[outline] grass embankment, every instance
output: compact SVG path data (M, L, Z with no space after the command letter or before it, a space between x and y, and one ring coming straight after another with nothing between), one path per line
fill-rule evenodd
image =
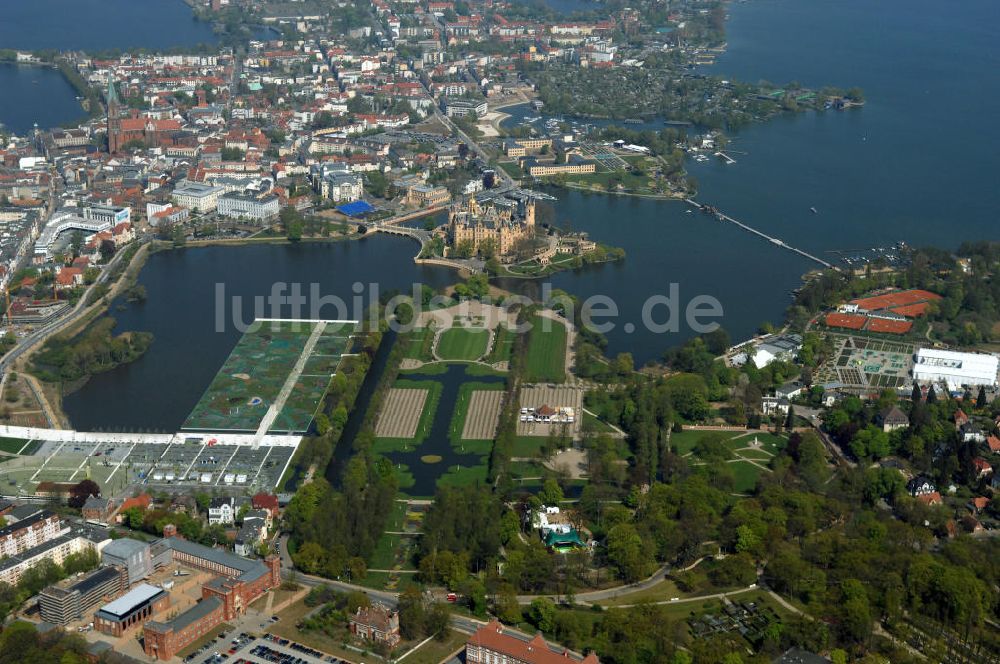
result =
M412 330L409 335L409 340L405 348L403 356L406 359L419 360L417 361L428 362L434 360L431 351L433 343L434 333L432 329L428 327L420 327Z
M494 342L488 354L484 359L485 362L492 364L510 360L512 350L516 333L512 331L504 324L498 324L494 331Z
M11 454L17 454L25 447L29 440L3 437L0 440L0 452L3 452Z
M531 328L528 339L525 380L529 382L545 382L560 383L565 381L565 367L567 331L563 323L536 314L531 319Z

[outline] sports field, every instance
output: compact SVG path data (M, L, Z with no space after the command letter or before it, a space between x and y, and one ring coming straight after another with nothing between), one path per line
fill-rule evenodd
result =
M302 433L307 430L343 355L350 347L350 337L357 323L337 321L257 321L245 332L181 428L196 431L255 431L263 425L272 432ZM267 415L273 406L277 411Z
M469 361L478 360L486 351L490 335L488 330L481 328L468 328L454 327L441 332L437 347L437 356L443 360L462 360Z
M565 360L567 337L566 327L562 323L536 315L530 320L531 328L528 339L526 381L531 382L565 382Z

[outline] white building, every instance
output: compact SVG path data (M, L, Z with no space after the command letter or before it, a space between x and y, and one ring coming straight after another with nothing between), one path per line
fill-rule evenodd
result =
M195 212L203 213L215 211L217 207L219 197L225 192L224 188L187 180L183 180L177 184L171 195L173 202L178 205L189 209Z
M538 528L543 538L552 532L561 535L568 535L573 529L572 525L563 513L562 515L558 506L544 506L534 515L533 526Z
M329 173L322 180L320 184L320 192L323 197L338 202L353 202L361 199L363 194L363 180L361 175L354 173Z
M994 355L974 353L968 353L928 348L922 348L917 351L913 372L914 381L929 383L945 383L950 391L956 391L965 386L993 386L997 385L998 357Z
M280 211L279 199L275 194L269 194L262 196L234 193L230 193L219 197L217 201L217 211L219 215L230 218L258 222L263 222L276 218Z
M67 207L59 210L50 217L35 243L34 252L36 256L51 256L60 245L59 240L60 236L69 231L78 231L88 237L98 232L113 229L114 223L104 218L87 218L77 213L78 209ZM83 208L78 211L82 212L89 208Z
M733 355L730 360L733 366L742 366L748 360L748 356L752 351L752 359L755 366L759 369L763 368L775 361L789 362L794 361L802 347L802 336L795 334L786 335L770 335L761 339L755 343L745 344L739 348L743 349Z
M208 518L209 524L220 524L225 525L235 523L236 511L233 497L214 497L210 504L208 512Z
M474 114L478 117L485 115L488 109L487 101L483 100L473 101L462 99L446 99L443 103L445 112L448 117L462 117L467 115Z

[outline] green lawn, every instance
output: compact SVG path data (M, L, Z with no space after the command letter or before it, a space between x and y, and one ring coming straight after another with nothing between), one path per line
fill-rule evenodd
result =
M430 351L434 334L430 328L424 327L420 328L414 328L408 336L409 341L404 352L404 358L425 361L429 361L433 359Z
M415 479L407 464L395 464L394 469L397 480L398 489L401 491L412 487L415 483Z
M760 465L738 460L727 463L726 468L734 475L734 492L739 493L749 493L754 489L761 474L769 472L759 466L769 466L771 460L787 443L787 438L764 432L724 432L725 444L733 453L732 459L744 458L757 461ZM697 467L701 460L692 453L699 440L707 436L718 436L718 432L691 430L686 430L679 433L671 433L671 443L680 455L687 456L688 462ZM758 446L751 445L756 437Z
M536 315L531 318L531 329L528 340L526 381L531 382L556 382L560 383L565 381L565 358L567 339L567 332L565 326L561 323Z
M634 604L647 601L651 602L668 601L673 597L679 597L685 595L677 587L674 581L668 579L664 579L649 588L617 597L609 600L603 600L597 603L603 606L618 606Z
M737 493L747 493L753 490L756 485L758 479L762 473L767 472L753 464L743 461L727 464L733 472L735 477L735 483L734 488Z
M438 479L437 484L438 487L456 487L471 486L477 484L486 485L488 470L485 457L480 464L472 467L458 466L453 466L449 468L447 472Z
M582 424L584 431L600 433L606 433L615 434L618 432L608 424L602 420L587 412L584 412Z
M435 638L427 642L417 650L406 656L406 663L411 664L439 664L464 646L468 637L466 635L449 629L442 638Z
M414 537L387 534L383 533L376 546L368 565L371 569L395 569L398 562L402 570L411 570L415 569L408 555L409 547L413 541Z
M438 342L437 355L443 360L461 360L470 361L479 359L486 351L489 335L488 330L477 328L473 329L465 328L451 328L442 332Z
M546 469L540 463L534 462L529 462L515 461L510 464L509 472L513 478L517 479L530 478L545 477Z
M542 436L517 436L514 441L511 452L511 456L516 457L534 457L538 455L543 446L546 441L546 437Z
M24 449L22 452L23 455L33 455L37 450L41 448L45 441L37 440L32 440Z

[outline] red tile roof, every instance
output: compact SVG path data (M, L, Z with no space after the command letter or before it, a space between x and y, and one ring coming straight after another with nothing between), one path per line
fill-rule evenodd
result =
M942 504L942 498L939 492L936 491L931 493L921 495L916 497L916 500L930 506Z
M496 620L481 628L469 638L467 645L479 646L514 659L531 664L562 664L578 661L570 657L569 652L565 651L561 654L552 651L539 633L530 641L526 642L514 636L503 634L503 626ZM591 653L582 660L582 664L600 664L597 656Z
M987 439L987 444L990 450L995 453L1000 453L1000 438L994 435L990 435Z

